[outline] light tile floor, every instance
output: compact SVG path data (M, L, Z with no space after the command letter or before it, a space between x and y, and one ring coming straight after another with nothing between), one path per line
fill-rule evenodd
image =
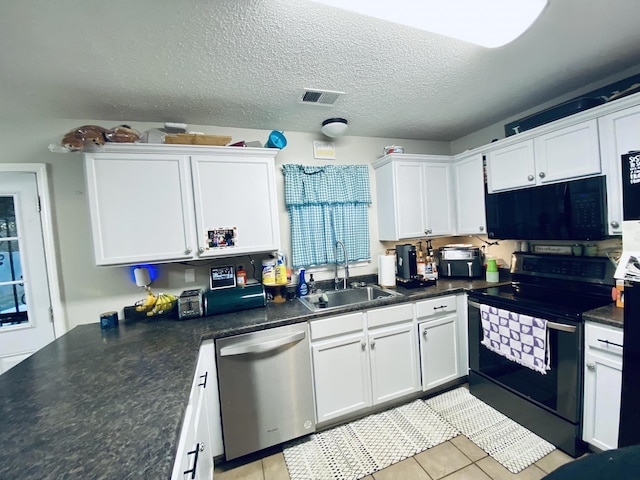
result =
M572 461L572 457L557 449L517 474L512 474L462 434L450 440L364 478L364 480L508 480L539 480L560 466ZM221 464L215 467L214 480L290 480L283 454L278 452L242 465Z

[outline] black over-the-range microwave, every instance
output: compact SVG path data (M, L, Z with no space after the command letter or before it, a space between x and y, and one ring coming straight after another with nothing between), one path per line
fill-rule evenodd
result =
M606 238L608 233L607 222L607 201L605 175L563 182L485 195L487 228L488 237L498 239L547 240L600 240Z

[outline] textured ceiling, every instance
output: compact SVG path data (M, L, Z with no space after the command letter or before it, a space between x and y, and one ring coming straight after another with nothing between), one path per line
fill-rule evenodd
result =
M349 135L432 140L453 140L626 69L640 66L640 3L636 0L553 0L533 28L513 43L499 49L487 49L425 32L337 10L305 0L181 0L162 2L152 0L118 1L23 0L0 2L0 116L4 118L38 117L164 122L317 132L323 119L342 115L349 120ZM331 107L304 105L297 100L305 87L347 92Z

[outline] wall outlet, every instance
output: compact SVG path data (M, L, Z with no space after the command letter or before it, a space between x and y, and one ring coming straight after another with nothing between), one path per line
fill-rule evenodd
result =
M188 268L186 269L185 270L185 283L194 283L195 281L195 269L193 268Z

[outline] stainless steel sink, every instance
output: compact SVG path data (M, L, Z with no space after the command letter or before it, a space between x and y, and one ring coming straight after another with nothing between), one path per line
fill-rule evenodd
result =
M365 304L380 299L396 296L401 296L402 294L392 290L382 288L375 285L360 287L341 290L331 290L317 294L312 294L298 298L307 308L313 312L324 310L331 310L347 306Z

